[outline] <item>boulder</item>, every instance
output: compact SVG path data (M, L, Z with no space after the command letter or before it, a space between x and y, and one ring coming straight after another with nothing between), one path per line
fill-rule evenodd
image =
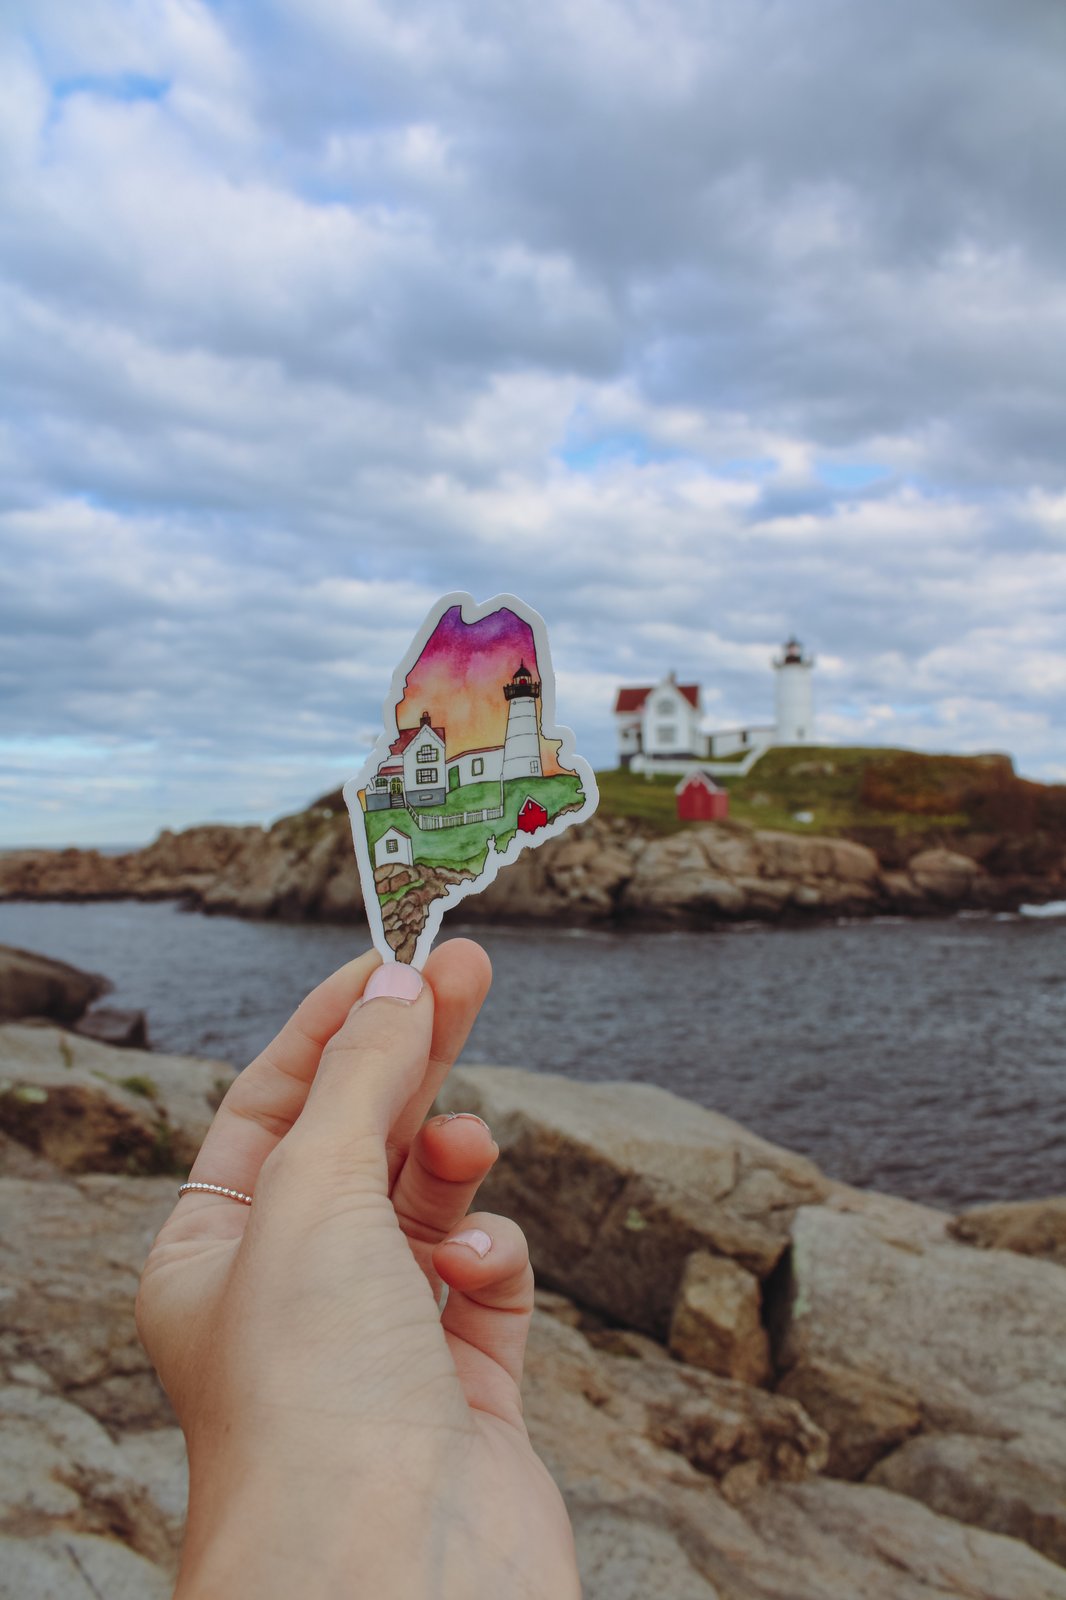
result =
M47 1018L62 1023L72 1023L82 1016L88 1006L112 986L101 976L84 972L63 962L8 946L0 946L0 1022L27 1017Z
M489 1123L502 1154L481 1192L481 1204L514 1217L527 1232L536 1272L548 1284L627 1325L666 1341L686 1263L695 1250L730 1258L759 1279L768 1276L785 1251L792 1211L829 1193L830 1185L810 1162L753 1135L733 1121L649 1085L611 1083L579 1084L559 1076L513 1069L470 1066L453 1070L441 1093L441 1110L473 1110Z
M149 1429L174 1426L173 1414L134 1329L133 1308L139 1273L154 1237L177 1199L174 1179L91 1175L72 1179L56 1172L53 1182L27 1177L0 1178L0 1211L6 1220L0 1239L0 1276L8 1287L0 1343L0 1359L10 1369L31 1362L43 1387L76 1403L113 1432L126 1428Z
M831 1438L830 1470L854 1477L875 1473L879 1480L923 1493L938 1484L932 1503L995 1531L1008 1530L1035 1539L1043 1551L1059 1555L1066 1537L1066 1347L1060 1333L1066 1322L1066 1275L1044 1263L1005 1252L966 1250L941 1233L893 1227L887 1218L825 1206L798 1211L794 1221L789 1294L780 1311L776 1359L785 1374L779 1391L800 1401ZM924 1441L962 1436L983 1475L967 1494L949 1487L953 1476L962 1482L959 1445ZM1026 1525L1014 1509L1025 1496L1036 1509Z
M862 911L880 902L880 868L875 852L857 843L764 830L739 830L735 824L710 824L649 841L639 852L621 902L625 912L661 920L697 923L739 916L778 917L789 908L796 913Z
M967 856L939 847L922 851L912 857L909 863L909 876L923 895L943 903L954 904L972 899L977 881L982 875L977 862Z
M115 1600L170 1600L173 1590L173 1575L150 1563L113 1538L103 1538L69 1530L65 1526L51 1533L24 1538L0 1534L0 1600Z
M697 1250L687 1260L674 1306L668 1341L669 1349L679 1360L741 1382L756 1385L767 1383L771 1375L768 1337L761 1321L761 1294L757 1278L729 1259Z
M200 1146L219 1099L234 1076L232 1067L223 1062L152 1054L106 1046L89 1039L45 1025L10 1024L0 1027L0 1130L69 1171L176 1172L188 1168Z
M132 1310L139 1272L153 1236L175 1202L174 1181L96 1176L72 1179L38 1161L36 1177L0 1178L0 1207L6 1223L0 1239L0 1274L6 1287L0 1342L0 1425L6 1446L0 1456L0 1596L20 1600L32 1595L60 1600L97 1600L100 1595L166 1600L172 1589L184 1514L186 1478L183 1439L136 1334Z
M0 1467L0 1516L5 1533L36 1533L52 1528L95 1534L121 1533L124 1543L148 1561L173 1569L179 1552L185 1509L185 1450L180 1428L172 1427L127 1436L116 1442L103 1426L78 1405L25 1381L0 1387L0 1413L6 1447Z
M546 1424L557 1430L569 1396L580 1396L582 1403L572 1408L574 1454L588 1441L587 1405L609 1423L610 1449L601 1460L600 1471L612 1457L637 1465L651 1446L675 1456L673 1466L687 1482L713 1481L728 1492L747 1493L758 1484L774 1481L799 1481L821 1468L826 1458L826 1438L795 1402L664 1358L661 1348L642 1336L631 1335L619 1349L607 1335L597 1348L582 1331L538 1310L535 1316L524 1389L525 1412L532 1432Z
M531 1333L524 1390L525 1414L533 1442L562 1491L573 1522L585 1600L646 1600L653 1595L683 1600L931 1600L957 1595L972 1600L1066 1600L1066 1573L1017 1540L974 1529L882 1488L813 1477L823 1448L798 1407L789 1414L749 1409L751 1399L768 1395L666 1362L653 1344L634 1336L624 1354L595 1349L581 1332L554 1316L536 1315Z
M1043 1462L1035 1459L1024 1440L982 1438L959 1434L933 1434L913 1438L877 1465L867 1480L919 1500L939 1513L1024 1541L1061 1565L1066 1566L1066 1506L1061 1477L1048 1472Z
M1066 1267L1066 1196L1040 1200L1002 1203L975 1207L955 1217L949 1225L949 1233L960 1242L983 1249L1011 1250L1020 1254L1039 1257Z
M148 1047L146 1014L142 1010L105 1007L96 1006L76 1023L75 1031L87 1037L111 1046L144 1049Z

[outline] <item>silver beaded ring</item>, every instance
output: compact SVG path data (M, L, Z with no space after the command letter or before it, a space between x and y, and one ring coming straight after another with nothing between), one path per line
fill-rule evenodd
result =
M235 1189L211 1183L189 1181L182 1184L178 1191L179 1197L188 1192L207 1192L221 1195L248 1206L252 1205L252 1196Z

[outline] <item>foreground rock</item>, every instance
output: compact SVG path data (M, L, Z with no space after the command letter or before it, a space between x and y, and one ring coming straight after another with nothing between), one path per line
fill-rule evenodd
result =
M831 1186L811 1162L764 1141L734 1122L649 1085L580 1084L556 1075L470 1066L452 1071L441 1097L442 1110L474 1110L490 1124L502 1154L482 1192L486 1207L513 1215L527 1233L538 1275L548 1284L623 1323L665 1342L669 1337L683 1277L694 1252L730 1260L732 1298L758 1308L761 1281L776 1268L789 1242L789 1220L796 1209L826 1196ZM708 1364L713 1370L749 1374L765 1366L765 1337L758 1316L733 1315L734 1336L708 1337ZM698 1350L694 1333L685 1340L690 1361Z
M1029 1600L1066 1597L1066 1573L1017 1541L973 1530L890 1491L808 1476L819 1456L797 1450L797 1435L776 1415L784 1436L784 1458L774 1471L774 1454L744 1454L744 1425L736 1425L733 1443L702 1453L700 1444L725 1429L716 1407L686 1406L685 1384L697 1375L664 1360L646 1340L620 1357L596 1349L575 1330L542 1317L533 1324L524 1390L526 1417L534 1443L562 1488L574 1525L586 1600L643 1600L660 1595L673 1600L888 1600Z
M132 1308L140 1266L158 1227L175 1202L173 1180L89 1176L73 1180L37 1157L33 1177L0 1178L0 1205L6 1222L0 1241L0 1267L7 1292L0 1344L0 1423L6 1444L0 1467L0 1596L16 1600L39 1595L61 1600L97 1600L100 1595L138 1600L168 1600L184 1518L185 1467L182 1437L135 1333Z
M233 1068L222 1062L159 1055L109 1046L47 1025L9 1024L0 1027L0 1129L69 1172L105 1171L131 1173L173 1172L188 1168L198 1150L218 1102L233 1076Z
M542 1289L532 1328L523 1399L533 1441L561 1486L574 1523L587 1600L946 1600L1066 1600L1062 1547L1064 1371L1059 1342L1066 1276L1057 1265L953 1241L941 1213L830 1184L808 1163L674 1097L638 1086L583 1086L502 1069L472 1068L452 1074L456 1103L488 1116L503 1150L488 1206L514 1200L534 1229L534 1249L581 1301ZM0 1342L0 1420L7 1445L0 1468L0 1599L98 1600L99 1595L166 1600L175 1570L186 1489L181 1436L134 1332L133 1300L140 1264L175 1198L174 1179L63 1171L30 1125L32 1149L0 1137L0 1269L7 1292ZM50 1095L70 1080L96 1092L84 1119L130 1113L126 1091L98 1075L102 1059L135 1060L45 1026L0 1028L0 1046ZM200 1137L218 1065L143 1056L175 1136ZM705 1365L682 1364L634 1325L653 1324ZM768 1392L767 1321L772 1322L783 1382ZM74 1163L115 1155L106 1141L85 1140ZM749 1382L703 1370L715 1364L736 1371Z
M581 1332L582 1312L559 1296L545 1295L533 1322L525 1388L526 1415L534 1441L561 1486L574 1522L586 1600L853 1600L860 1595L877 1600L1066 1600L1066 1574L1015 1540L975 1531L884 1489L827 1481L816 1476L826 1450L825 1437L795 1402L674 1363L650 1339L619 1331ZM15 1288L0 1345L0 1399L10 1472L0 1474L0 1597L48 1596L53 1600L166 1600L175 1571L185 1488L181 1439L133 1333L132 1306L137 1274L151 1237L174 1203L172 1181L108 1176L71 1178L38 1161L35 1178L0 1179L0 1206L11 1223L0 1240L4 1280Z
M909 1494L959 1519L1023 1539L1058 1561L1066 1561L1066 1275L1056 1268L1012 1253L967 1251L946 1237L895 1229L871 1218L826 1206L801 1210L794 1219L789 1298L782 1312L776 1359L785 1372L779 1391L799 1400L831 1438L829 1470L843 1477L868 1479Z
M29 1017L39 1017L69 1024L78 1020L91 1003L110 988L108 981L99 975L86 973L65 963L34 953L7 946L0 946L0 1022Z

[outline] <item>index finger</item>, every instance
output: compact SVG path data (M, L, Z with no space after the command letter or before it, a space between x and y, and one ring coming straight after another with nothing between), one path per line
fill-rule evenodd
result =
M224 1098L189 1175L192 1181L218 1183L251 1195L264 1160L296 1122L303 1109L326 1043L339 1031L381 958L373 949L339 969L308 995L269 1046L237 1077ZM425 970L436 1000L428 1069L423 1082L397 1120L389 1140L389 1166L394 1175L449 1070L463 1046L490 981L489 962L480 947L467 940L452 940L432 953ZM201 1196L204 1205L216 1197Z

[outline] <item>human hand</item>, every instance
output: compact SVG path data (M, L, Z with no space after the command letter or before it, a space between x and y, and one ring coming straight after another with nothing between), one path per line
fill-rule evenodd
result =
M234 1081L210 1129L190 1177L255 1194L251 1208L219 1195L186 1192L160 1232L144 1270L137 1306L139 1330L185 1431L190 1463L189 1525L175 1600L350 1600L521 1600L569 1600L580 1595L570 1526L559 1492L531 1447L522 1419L519 1386L534 1287L524 1237L509 1219L466 1211L498 1152L484 1123L472 1117L424 1119L477 1014L491 977L486 956L471 942L455 939L432 953L420 992L409 1001L374 990L406 984L413 994L419 975L370 953L337 972L310 995L263 1054ZM436 1296L441 1280L450 1292L442 1314Z

